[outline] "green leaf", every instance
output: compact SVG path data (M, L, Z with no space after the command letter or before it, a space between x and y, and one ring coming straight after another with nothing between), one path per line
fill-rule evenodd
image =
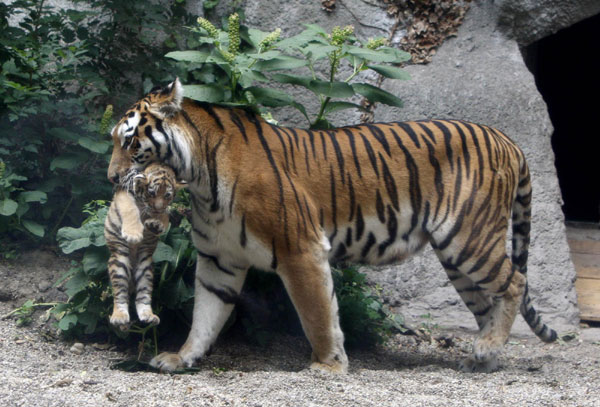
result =
M310 83L314 78L307 76L292 75L277 73L272 75L272 79L278 82L283 83L296 85L305 87L309 89Z
M346 98L354 96L355 92L352 86L345 82L330 82L318 80L312 80L309 84L308 88L314 92L320 94L331 97L342 98Z
M300 111L308 121L310 124L310 119L304 106L301 104L297 102L293 101L290 105Z
M87 223L78 228L68 227L64 227L58 230L57 235L57 239L59 246L65 254L73 253L72 252L92 245L97 246L104 246L106 243L104 236L104 221L108 208L103 208L98 211L98 219Z
M224 101L224 94L223 87L216 85L184 85L184 94L185 96L198 101L202 101L212 103L216 103Z
M158 263L165 261L170 263L174 265L177 259L176 254L172 247L168 245L161 241L159 241L153 255L153 262Z
M307 29L309 31L324 35L328 35L328 34L325 30L325 29L320 26L316 24L303 24Z
M330 53L338 49L336 48L338 47L327 44L316 43L312 43L302 48L302 52L309 58L313 60L318 60L325 57Z
M248 57L259 60L268 60L273 59L281 55L280 51L275 50L271 50L266 52L261 53L257 53L247 54Z
M368 61L377 62L399 63L410 59L410 55L404 52L390 48L382 48L375 50L348 45L343 47L343 51L347 53Z
M112 143L106 140L96 140L90 137L83 136L79 138L78 143L83 147L91 151L96 153L103 154L107 152Z
M89 312L83 312L78 315L78 323L79 323L85 326L84 333L89 335L95 332L98 321L98 315L92 312L88 311Z
M58 323L58 327L63 331L68 331L71 327L76 325L77 321L77 316L72 314L64 315Z
M361 110L366 110L363 106L353 103L341 101L332 101L327 104L325 108L324 113L327 114L338 111L347 109L351 109L355 108Z
M268 36L270 34L267 32L263 32L263 31L252 28L248 28L247 33L248 31L248 39L251 44L254 48L258 48L258 46L262 40Z
M107 271L107 264L109 257L109 251L104 247L89 246L86 250L82 260L82 264L83 270L86 274L91 275L99 275Z
M241 74L239 79L239 83L242 87L246 88L250 86L255 82L268 82L269 80L265 75L260 72L249 69L240 69Z
M410 53L395 48L389 47L382 47L376 50L377 51L386 55L389 55L394 57L395 59L394 63L399 63L408 61L412 58L411 57Z
M86 288L90 282L89 278L86 274L82 272L78 272L78 273L72 276L65 284L65 291L67 295L71 298Z
M292 69L302 67L307 65L309 63L305 60L287 56L280 56L269 60L265 60L259 61L254 65L254 70L267 71L272 71L286 69Z
M289 105L293 103L293 99L286 93L282 91L271 88L251 87L246 89L251 92L256 99L258 103L268 107L277 107Z
M67 153L54 158L50 164L50 168L53 172L56 169L60 169L71 170L82 164L90 158L82 154Z
M22 220L22 225L31 233L39 237L43 237L45 233L44 226L43 226L36 222L29 220Z
M37 190L33 190L35 191L26 191L19 194L19 199L25 202L39 202L43 204L47 202L47 194L44 192Z
M71 141L75 142L80 138L79 134L75 133L63 128L52 128L48 130L48 133L52 135L53 136L66 141Z
M404 80L410 80L410 74L404 70L400 68L395 67L386 65L367 65L367 68L371 69L384 76L388 78Z
M165 55L166 57L174 59L178 61L192 62L197 63L204 63L210 55L210 52L202 51L195 51L189 50L191 51L176 51L170 52Z
M352 84L352 88L359 94L363 96L369 100L373 102L378 102L386 104L391 106L402 107L403 103L401 99L390 93L374 86L369 84L363 83L356 83Z
M314 122L310 127L312 130L324 130L331 129L335 126L332 126L330 122L327 119L323 118L319 120Z
M7 198L1 201L0 202L0 215L5 216L10 216L14 214L17 211L18 205L16 201Z
M220 0L204 0L202 4L204 9L206 10L210 10L214 8L219 4Z

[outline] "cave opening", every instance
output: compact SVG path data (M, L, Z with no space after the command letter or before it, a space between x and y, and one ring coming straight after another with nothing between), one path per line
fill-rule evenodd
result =
M524 53L528 67L535 77L537 86L548 106L549 113L554 129L552 141L558 178L564 204L562 208L567 221L596 223L600 221L600 151L597 147L600 140L600 127L596 119L600 119L600 58L598 57L600 33L600 15L596 15L557 32L536 42L524 49Z

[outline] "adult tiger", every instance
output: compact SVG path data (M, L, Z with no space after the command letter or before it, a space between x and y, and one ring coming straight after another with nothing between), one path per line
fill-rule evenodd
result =
M277 273L284 282L313 350L311 367L340 372L346 371L348 363L338 319L338 307L330 273L329 260L381 264L400 261L430 242L455 288L475 317L481 330L473 345L473 353L462 365L463 370L494 370L497 355L507 339L519 306L531 329L544 341L553 341L557 334L542 323L530 300L525 276L529 242L531 189L529 170L522 152L509 138L493 128L455 120L356 125L322 132L280 127L268 123L249 111L213 106L183 98L182 86L177 79L165 88L152 91L130 109L112 131L114 147L107 177L115 183L131 167L142 167L156 160L170 165L181 179L187 180L192 199L193 224L192 239L198 251L193 318L190 334L178 354L162 353L150 362L161 369L169 371L194 362L208 351L232 310L250 266ZM513 236L512 261L507 257L505 243L511 211Z

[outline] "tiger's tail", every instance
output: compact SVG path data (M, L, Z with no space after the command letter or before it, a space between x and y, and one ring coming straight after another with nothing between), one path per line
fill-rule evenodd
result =
M526 276L531 224L531 208L532 190L529 169L523 158L519 178L519 182L516 197L513 204L512 225L512 262L517 271ZM557 333L542 322L541 317L533 306L531 298L529 294L528 283L526 282L520 311L528 325L537 336L544 342L554 342L557 338Z

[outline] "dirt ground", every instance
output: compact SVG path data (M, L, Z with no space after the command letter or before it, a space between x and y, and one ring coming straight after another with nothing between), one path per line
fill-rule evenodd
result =
M350 369L348 375L333 375L309 370L310 348L304 337L276 336L266 348L249 345L236 338L226 338L218 342L212 354L201 361L195 374L169 375L150 372L128 372L110 369L114 362L131 356L136 350L120 351L100 343L85 343L82 348L72 350L73 343L52 338L37 320L44 312L36 312L32 326L17 327L13 318L0 319L0 406L307 406L463 406L468 405L565 406L600 406L600 328L583 327L567 340L545 345L532 335L511 337L500 360L501 369L493 374L463 373L457 370L457 362L469 353L473 333L450 326L430 328L431 334L418 337L398 335L387 346L367 351L349 351ZM48 252L37 251L23 256L17 261L0 263L0 316L5 315L27 300L49 301L65 298L63 293L50 286L68 267L68 262Z

